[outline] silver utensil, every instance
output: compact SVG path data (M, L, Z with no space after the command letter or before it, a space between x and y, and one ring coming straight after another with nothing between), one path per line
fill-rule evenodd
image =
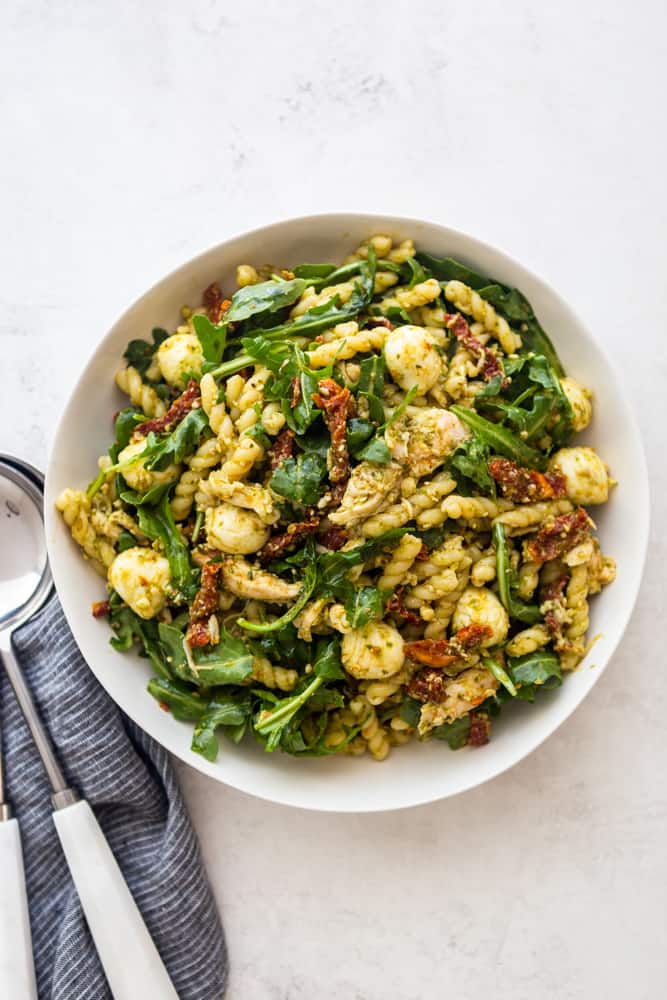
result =
M115 1000L130 1000L143 995L160 1000L178 1000L173 985L90 806L67 783L13 651L11 635L43 606L52 589L43 528L42 476L37 469L0 454L0 657L51 784L55 825L95 944ZM36 998L36 990L18 823L5 804L0 780L0 863L3 873L3 887L0 893L0 996Z

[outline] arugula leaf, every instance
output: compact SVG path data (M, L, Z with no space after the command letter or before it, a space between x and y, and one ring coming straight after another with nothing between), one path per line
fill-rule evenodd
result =
M231 322L238 323L265 314L272 314L296 302L300 298L308 283L302 276L291 280L278 280L274 279L240 288L233 295L230 306L224 316L226 324Z
M296 714L324 683L324 677L316 675L298 694L276 701L269 709L265 709L255 718L254 729L258 734L273 737L267 744L267 749L272 750L278 745L280 733Z
M329 274L321 283L326 284L337 283L358 272L359 278L355 283L354 292L345 304L341 305L337 297L313 308L297 318L275 327L257 331L273 338L278 337L282 338L314 333L353 318L369 305L373 297L376 268L376 256L373 249L369 248L368 259L348 266L346 276L343 267Z
M518 657L508 657L508 672L517 688L518 697L526 700L533 701L537 692L540 688L546 690L552 689L561 685L562 681L562 673L558 656L550 650L543 649Z
M159 346L169 335L167 331L161 328L154 328L152 331L152 344L148 341L140 339L134 339L129 342L123 356L129 365L135 368L143 376L150 366L155 352Z
M374 586L359 587L354 584L348 583L351 589L344 602L347 618L351 627L356 628L361 627L371 621L382 617L386 600L389 595L387 591L382 590Z
M498 586L498 592L501 602L511 617L528 624L534 624L541 620L542 616L538 605L528 605L516 596L516 575L511 565L505 527L502 523L496 522L492 529L492 540L496 553L496 567Z
M160 502L165 493L171 488L173 482L155 485L142 494L127 487L119 490L119 497L126 503L138 507L144 505L154 505ZM119 474L119 478L124 484L124 480Z
M301 264L294 268L293 272L297 278L301 278L310 281L313 279L326 279L336 271L336 266L332 264Z
M180 681L163 678L151 678L148 684L148 692L162 705L168 706L174 718L180 721L197 721L205 714L210 703L209 699L204 697L197 691Z
M274 373L274 378L267 383L264 394L267 401L279 401L289 427L301 436L319 416L321 411L315 406L312 395L317 392L320 380L331 375L332 366L316 371L309 368L306 355L296 343L289 341L272 342L262 335L244 339L243 344L249 356L255 361L259 361ZM291 407L292 387L293 379L299 379L300 397L296 407Z
M289 457L282 462L274 471L269 484L271 490L298 506L315 506L322 495L322 484L327 474L327 464L325 459L314 453L299 454L296 458Z
M183 631L172 623L159 622L158 627L158 635L164 658L172 674L181 679L190 683L195 682L195 677L189 666L183 644L184 636Z
M391 461L392 456L385 442L382 437L375 437L359 451L356 457L361 460L365 460L381 464L385 464Z
M169 497L166 493L156 508L141 506L137 508L139 525L144 534L150 538L161 542L170 567L172 581L178 592L177 597L181 597L189 602L194 598L197 588L194 572L190 562L188 548L175 523L169 502Z
M419 724L422 706L421 702L408 696L402 701L400 708L400 718L406 722L412 727L416 729Z
M433 729L431 735L438 740L442 740L448 743L450 749L455 750L461 749L467 744L470 732L471 721L469 715L465 715L449 723L445 723Z
M249 643L252 649L256 649L258 654L266 657L273 663L279 665L287 661L294 668L302 672L312 659L311 645L299 638L297 630L293 624L287 624L281 630L259 635Z
M408 257L401 267L401 274L408 283L408 288L413 288L415 285L424 281L431 277L431 273L429 269L423 266L416 257Z
M148 435L145 448L141 455L146 469L153 470L163 470L171 464L178 464L195 451L198 446L201 433L208 424L208 418L203 408L200 407L189 411L170 434L159 436L152 432Z
M413 532L418 536L429 551L438 548L442 545L447 534L447 527L443 524L432 528Z
M384 409L381 399L385 383L385 362L383 354L374 354L360 361L360 375L357 390L358 396L367 400L371 419L376 423L381 425L384 421Z
M217 365L221 363L226 345L229 322L226 318L221 324L215 324L204 314L194 314L193 323L197 337L201 346L204 360L211 365Z
M450 410L461 420L487 445L494 451L511 459L517 460L521 465L537 468L543 467L545 460L541 453L525 444L521 438L517 437L501 425L489 421L482 417L474 411L459 405L451 405Z
M327 639L320 639L317 644L313 666L313 671L315 675L325 680L333 680L344 679L345 675L341 664L340 639L336 637Z
M129 444L132 435L137 425L141 423L145 420L145 416L141 411L134 407L128 407L121 410L116 417L114 424L114 429L115 439L109 450L109 455L114 463L117 461L118 454Z
M228 685L239 684L252 673L253 658L252 653L241 639L236 639L223 628L221 632L219 641L215 646L196 647L191 650L191 656L194 667L193 678L195 683L201 686L208 687L215 685Z
M442 258L420 251L416 256L419 262L429 269L433 275L441 282L447 282L451 280L461 281L470 287L478 291L485 286L489 286L489 279L479 274L463 264L450 257Z
M485 668L490 671L499 682L509 693L513 697L517 697L517 690L512 680L501 664L492 656L482 656L482 662Z
M347 426L346 433L348 449L354 457L358 457L358 452L368 441L373 436L375 429L374 424L369 421L362 418L353 417L347 421Z
M137 545L137 541L133 535L127 530L122 530L119 536L116 545L116 550L118 554Z
M496 492L495 482L489 472L488 465L490 454L488 445L477 435L473 435L457 447L449 460L449 464L458 483L461 477L472 482L488 495L495 496Z
M193 733L191 749L210 761L215 761L219 751L219 744L217 734L217 728L232 729L242 728L241 736L252 713L251 702L247 695L236 696L230 695L224 698L216 696L198 722Z
M161 677L169 679L170 672L163 657L158 637L157 625L155 621L142 619L128 606L123 603L120 597L116 592L112 592L109 601L110 606L109 621L114 634L109 641L111 646L118 651L127 651L138 642L141 653L149 658L154 670Z

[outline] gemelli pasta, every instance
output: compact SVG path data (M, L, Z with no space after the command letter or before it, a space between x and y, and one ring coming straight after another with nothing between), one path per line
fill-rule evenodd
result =
M395 245L390 235L375 234L342 263L305 263L286 271L240 262L236 288L207 287L199 307L185 306L173 333L155 328L151 340L130 340L115 381L128 400L115 419L114 440L87 490L67 488L56 503L84 557L108 580L108 599L93 606L94 616L108 619L115 649L139 648L154 672L147 689L165 710L194 727L192 749L213 761L222 735L237 743L250 733L266 748L300 756L367 753L380 762L406 743L436 738L454 749L488 743L493 717L514 701L547 697L588 652L589 600L615 578L615 562L601 553L589 507L607 502L613 481L601 456L572 440L593 418L592 394L566 373L547 334L522 294L449 258L433 257L407 239Z

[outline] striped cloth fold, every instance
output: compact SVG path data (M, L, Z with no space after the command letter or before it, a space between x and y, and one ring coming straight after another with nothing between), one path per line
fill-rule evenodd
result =
M198 847L167 753L114 706L82 658L55 597L32 622L15 634L15 648L42 717L47 726L69 783L88 799L95 812L164 961L181 1000L218 1000L224 993L227 976L227 956L222 928ZM20 823L29 900L39 1000L105 1000L112 997L87 926L56 833L51 813L49 784L4 673L0 677L0 708L5 758L7 796Z

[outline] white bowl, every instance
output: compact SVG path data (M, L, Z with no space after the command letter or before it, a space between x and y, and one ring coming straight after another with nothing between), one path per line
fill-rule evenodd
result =
M46 481L46 531L53 576L70 627L93 672L122 710L174 754L202 772L243 791L279 803L318 810L360 812L401 808L436 800L473 788L517 763L546 739L576 708L600 677L622 636L639 590L647 546L649 501L645 459L634 416L617 377L600 347L569 306L550 287L507 255L471 237L439 225L410 219L351 214L332 214L288 220L235 237L191 260L149 290L124 314L101 341L74 390L59 424ZM479 271L521 289L553 339L568 372L595 391L595 418L584 439L600 452L619 481L607 506L593 509L604 551L617 559L618 579L592 602L590 634L600 636L584 663L557 690L546 693L534 704L509 705L495 722L489 746L453 752L437 741L398 748L381 766L369 758L296 759L278 752L269 754L251 741L237 747L223 740L218 760L212 764L190 751L191 724L177 722L145 692L150 672L147 661L132 653L121 655L110 648L108 623L91 618L90 602L105 595L104 581L85 563L53 504L64 486L83 487L95 474L97 457L107 450L112 431L111 415L125 402L112 380L128 340L148 336L152 326L174 327L182 303L198 303L203 289L216 278L230 288L238 262L270 262L283 266L322 261L338 262L370 233L389 233L397 241L412 236L420 249L457 258Z

